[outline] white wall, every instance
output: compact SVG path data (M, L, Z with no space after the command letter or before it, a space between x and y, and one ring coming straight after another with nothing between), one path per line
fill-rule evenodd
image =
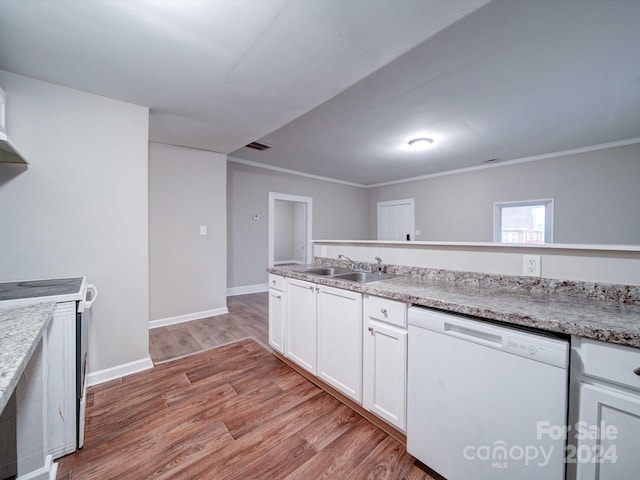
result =
M295 203L289 201L279 200L274 200L274 262L291 261L294 257L294 240L295 236L294 207Z
M147 202L148 108L134 105L0 71L0 84L7 94L7 132L17 147L30 163L27 169L13 165L0 164L0 281L86 275L99 288L99 297L93 306L91 319L89 368L92 372L148 358L148 206Z
M346 239L365 239L367 234L367 189L299 176L233 162L229 162L227 180L228 232L228 271L227 284L229 288L267 284L268 248L268 195L270 191L285 194L313 197L313 213L312 238ZM252 221L252 213L260 214L260 221Z
M294 210L293 215L294 219L293 246L293 255L292 259L300 263L305 263L306 249L305 241L306 237L305 233L306 215L306 204L301 202L294 202L293 207Z
M150 317L152 321L226 308L227 228L226 217L226 155L201 150L151 143L149 154L149 246L150 262ZM200 236L200 226L207 226L207 235Z
M493 240L493 202L554 198L554 243L597 244L640 244L640 148L640 144L625 146L529 162L433 177L415 181L384 186L369 189L369 239L375 239L377 229L376 208L377 202L408 198L415 198L415 228L421 231L421 236L415 239L425 241L456 241L489 242Z
M493 244L460 245L443 243L400 242L366 241L357 242L341 241L328 242L314 242L314 255L337 259L339 254L344 254L358 261L374 262L375 255L381 257L384 264L411 266L426 268L503 275L523 275L523 255L540 255L541 277L551 279L630 285L640 285L640 249L636 247L625 249L621 247L607 248L603 246L595 246L591 249L585 246L556 245L549 247L520 246Z

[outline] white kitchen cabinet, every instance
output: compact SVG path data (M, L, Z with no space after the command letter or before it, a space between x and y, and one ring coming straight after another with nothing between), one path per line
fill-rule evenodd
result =
M640 366L640 349L627 347L584 339L578 339L576 349L580 357L579 366L579 410L576 424L572 426L575 442L567 448L567 463L575 464L576 478L580 480L603 480L636 479L640 470L640 457L637 451L640 434L640 376L636 372Z
M285 322L285 309L284 288L285 282L284 277L271 274L269 276L269 345L278 352L284 354Z
M45 357L47 346L44 337L37 346L27 364L15 390L16 400L16 440L17 470L18 478L41 478L37 474L45 471L47 463L46 440L46 421L45 414L47 407L47 367Z
M362 294L352 291L324 286L319 286L317 294L318 332L318 377L358 403L362 403Z
M580 394L580 437L577 443L577 449L568 449L568 461L576 461L579 480L592 480L637 479L640 471L640 457L637 450L640 437L640 395L631 395L618 389L582 383ZM599 433L594 429L600 425Z
M407 353L407 340L406 317L407 307L406 303L365 295L364 303L363 362L363 406L402 431L406 431Z
M310 282L293 279L287 279L286 290L285 352L285 356L313 374L317 376L317 342L316 285Z
M46 337L48 349L46 354L48 369L47 408L47 452L55 459L76 451L77 431L76 404L77 400L76 347L76 301L59 303L56 307Z

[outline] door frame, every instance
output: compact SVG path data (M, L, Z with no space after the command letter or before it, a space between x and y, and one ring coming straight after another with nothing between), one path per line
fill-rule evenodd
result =
M377 202L377 239L380 239L381 233L381 209L384 207L396 205L410 204L411 208L411 219L410 240L415 240L415 203L413 197L408 199L396 200Z
M275 207L275 201L279 200L302 203L305 204L305 231L304 235L305 239L304 243L305 249L304 261L308 264L312 263L313 259L312 244L312 197L308 197L274 192L269 192L268 219L268 267L274 267L275 231L274 217Z

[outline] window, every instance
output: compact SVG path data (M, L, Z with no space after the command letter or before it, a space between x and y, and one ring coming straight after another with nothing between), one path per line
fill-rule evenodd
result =
M538 200L494 203L494 242L505 243L540 244L553 242L553 199Z

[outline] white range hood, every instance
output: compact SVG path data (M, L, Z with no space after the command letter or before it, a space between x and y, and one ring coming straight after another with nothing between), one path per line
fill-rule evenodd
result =
M6 96L4 90L0 89L0 163L8 163L27 164L27 162L8 138L6 132Z

